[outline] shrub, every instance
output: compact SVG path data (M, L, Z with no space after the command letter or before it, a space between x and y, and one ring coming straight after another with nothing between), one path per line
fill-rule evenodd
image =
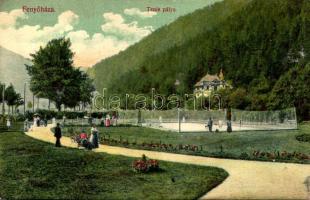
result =
M18 114L15 118L16 121L24 121L26 119L24 115L22 114Z
M302 135L297 135L296 137L296 141L297 140L301 142L310 142L310 134L300 134Z
M70 135L76 134L74 133L76 132L75 129L73 127L69 127L67 131Z
M249 159L249 155L245 152L244 152L240 154L239 158L242 159Z
M34 112L39 114L41 118L45 118L49 120L55 117L57 119L62 119L64 115L67 119L71 119L82 118L88 113L84 112L80 112L68 111L64 111L56 112L58 111L48 110L39 109ZM26 111L25 116L28 120L32 120L33 118L34 113L31 111Z
M31 121L33 119L33 115L34 113L30 111L26 111L25 113L25 117L29 120Z

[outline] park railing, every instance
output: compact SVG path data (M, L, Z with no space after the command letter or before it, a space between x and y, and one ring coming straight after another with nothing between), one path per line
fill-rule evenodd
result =
M208 124L212 123L212 131L226 131L228 122L227 117L227 110L186 110L182 109L166 110L144 110L126 110L110 111L114 114L107 117L111 119L110 125L132 125L148 127L179 132L205 132L209 131ZM288 109L273 111L249 111L233 109L231 111L231 123L233 131L256 130L268 130L291 129L297 129L297 121L295 108L290 108ZM107 115L100 119L94 118L87 118L65 119L57 120L57 122L67 125L87 125L92 124L103 125Z
M249 111L234 109L232 109L232 123L239 125L241 127L248 127L252 128L256 130L267 130L290 129L297 129L297 124L296 109L294 108L288 108L288 109L269 111Z

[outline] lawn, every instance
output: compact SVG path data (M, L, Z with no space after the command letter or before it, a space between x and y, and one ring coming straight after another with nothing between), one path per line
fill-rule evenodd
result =
M175 146L184 145L194 145L198 147L199 151L190 151L174 149L175 150L170 150L176 153L200 155L206 156L232 158L237 159L263 160L270 161L291 162L310 163L308 158L299 159L300 156L306 157L310 155L310 143L296 140L296 136L310 133L310 123L301 123L298 130L261 131L249 131L226 133L228 132L212 133L183 133L171 132L148 128L142 127L99 127L101 139L106 138L110 138L110 140L127 141L129 142L128 148L149 149L153 149L141 144L146 143L156 144L160 143L171 144ZM64 132L67 136L79 132L84 129L89 133L91 128L87 127L65 127ZM117 143L109 143L110 145L125 146L119 142ZM153 148L154 150L163 151L163 148ZM262 154L254 155L254 151L258 151ZM138 145L130 145L135 142Z
M66 199L194 199L203 195L222 182L228 175L224 170L217 168L182 164L159 161L161 171L143 174L135 172L131 167L134 159L122 156L117 156L100 153L95 153L91 151L65 148L56 148L51 144L46 143L32 139L20 132L1 132L0 137L0 199L27 199L31 198L42 199L53 199L57 198Z

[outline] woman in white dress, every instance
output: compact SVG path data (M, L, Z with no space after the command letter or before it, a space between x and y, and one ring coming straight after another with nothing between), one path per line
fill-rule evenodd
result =
M52 122L53 126L56 126L56 120L54 116L52 119Z
M8 129L12 128L11 127L11 122L9 118L7 118L7 124L6 124Z
M37 117L34 117L33 120L33 127L36 127L37 125Z

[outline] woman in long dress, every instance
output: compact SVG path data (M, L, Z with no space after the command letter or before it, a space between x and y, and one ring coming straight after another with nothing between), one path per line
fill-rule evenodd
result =
M94 123L92 128L91 129L90 143L91 142L93 146L93 148L98 148L99 146L99 140L98 131Z
M105 122L106 127L109 127L111 122L109 114L106 116L106 124Z
M7 128L10 129L11 127L11 122L9 118L7 120Z
M54 117L53 116L52 121L53 126L56 126L56 118Z
M36 127L37 125L37 117L34 117L33 120L33 127Z

